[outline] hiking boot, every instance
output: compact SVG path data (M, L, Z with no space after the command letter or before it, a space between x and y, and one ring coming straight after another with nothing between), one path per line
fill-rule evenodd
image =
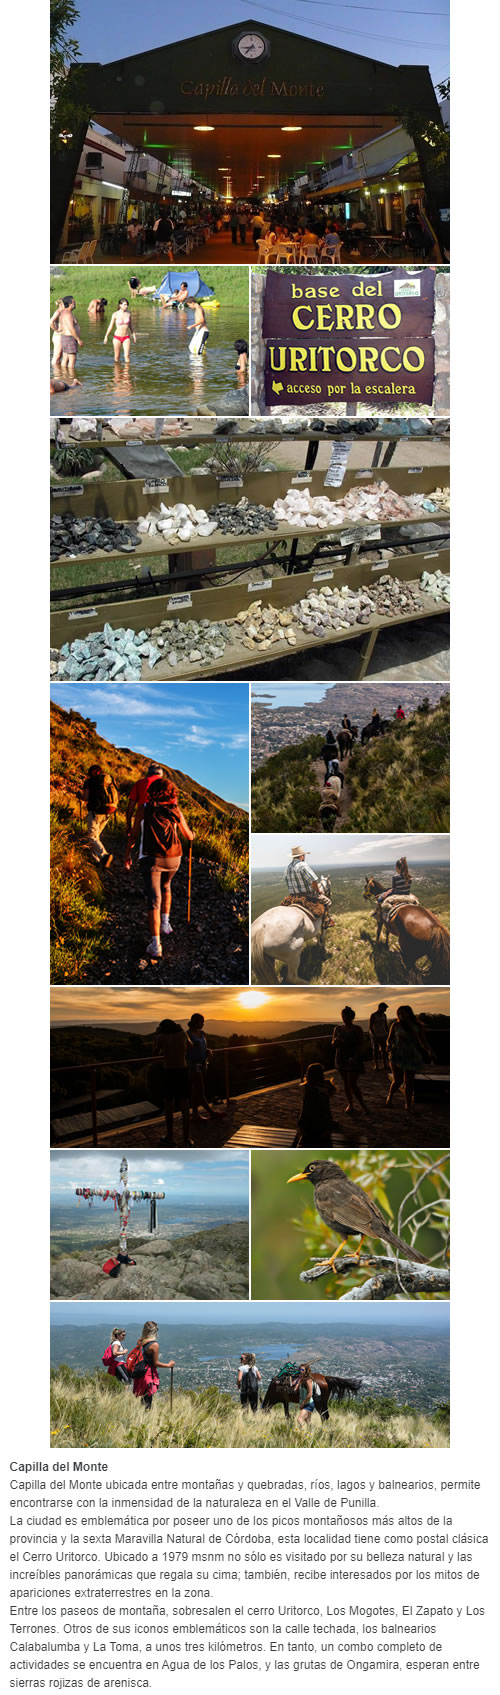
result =
M161 934L168 936L173 933L172 928L170 921L169 916L165 915L162 915L161 920Z
M158 937L151 938L151 940L146 949L146 954L149 959L162 959L162 949L160 941Z

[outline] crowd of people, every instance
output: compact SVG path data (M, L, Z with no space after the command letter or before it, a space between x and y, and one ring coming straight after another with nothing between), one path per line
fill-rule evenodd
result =
M298 196L275 202L260 202L254 197L250 200L223 201L200 198L193 191L188 203L166 202L160 207L151 206L143 218L132 216L123 231L124 240L137 257L157 254L173 263L191 230L194 244L202 244L224 231L231 236L231 245L257 248L259 240L269 237L273 240L300 239L320 244L320 258L326 263L342 249L347 260L351 252L370 251L373 236L387 232L376 230L372 211L363 208L347 218L341 213L333 213L327 201L307 201ZM426 219L416 198L406 206L404 227L396 239L412 258L429 258L434 245Z

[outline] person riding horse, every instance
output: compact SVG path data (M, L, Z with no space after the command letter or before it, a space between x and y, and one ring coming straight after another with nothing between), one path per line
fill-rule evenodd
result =
M329 905L328 899L324 895L317 874L305 864L306 854L300 846L294 846L291 851L291 858L285 872L288 894L283 901L282 905L297 905L303 907L314 916L318 915L318 906L321 911L323 929Z
M392 896L397 896L402 898L410 896L411 890L412 878L408 866L407 861L405 857L401 857L396 863L395 873L393 874L391 887L381 891L376 897L377 904L381 907L385 901Z
M323 758L325 766L325 775L328 776L329 772L329 764L333 758L337 758L339 750L337 742L334 734L331 730L327 730L325 742L321 750L321 757Z

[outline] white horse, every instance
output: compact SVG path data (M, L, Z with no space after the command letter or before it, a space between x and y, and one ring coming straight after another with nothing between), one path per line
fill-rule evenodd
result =
M322 916L315 917L300 907L279 905L268 910L253 922L251 929L252 979L258 983L271 984L278 981L275 968L276 962L287 966L287 980L292 983L300 983L298 970L303 949L312 942L321 940ZM320 877L318 883L321 894L329 898L331 886L329 878Z
M335 775L333 775L325 779L324 788L335 800L338 804L342 791L342 785L340 777Z

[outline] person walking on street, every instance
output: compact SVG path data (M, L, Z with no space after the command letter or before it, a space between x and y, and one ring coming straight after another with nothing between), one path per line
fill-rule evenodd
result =
M101 835L104 828L116 811L118 800L118 793L110 776L106 775L102 767L96 764L91 766L82 788L81 796L87 807L87 833L91 857L98 863L104 861L106 870L112 864L113 856L102 843Z

